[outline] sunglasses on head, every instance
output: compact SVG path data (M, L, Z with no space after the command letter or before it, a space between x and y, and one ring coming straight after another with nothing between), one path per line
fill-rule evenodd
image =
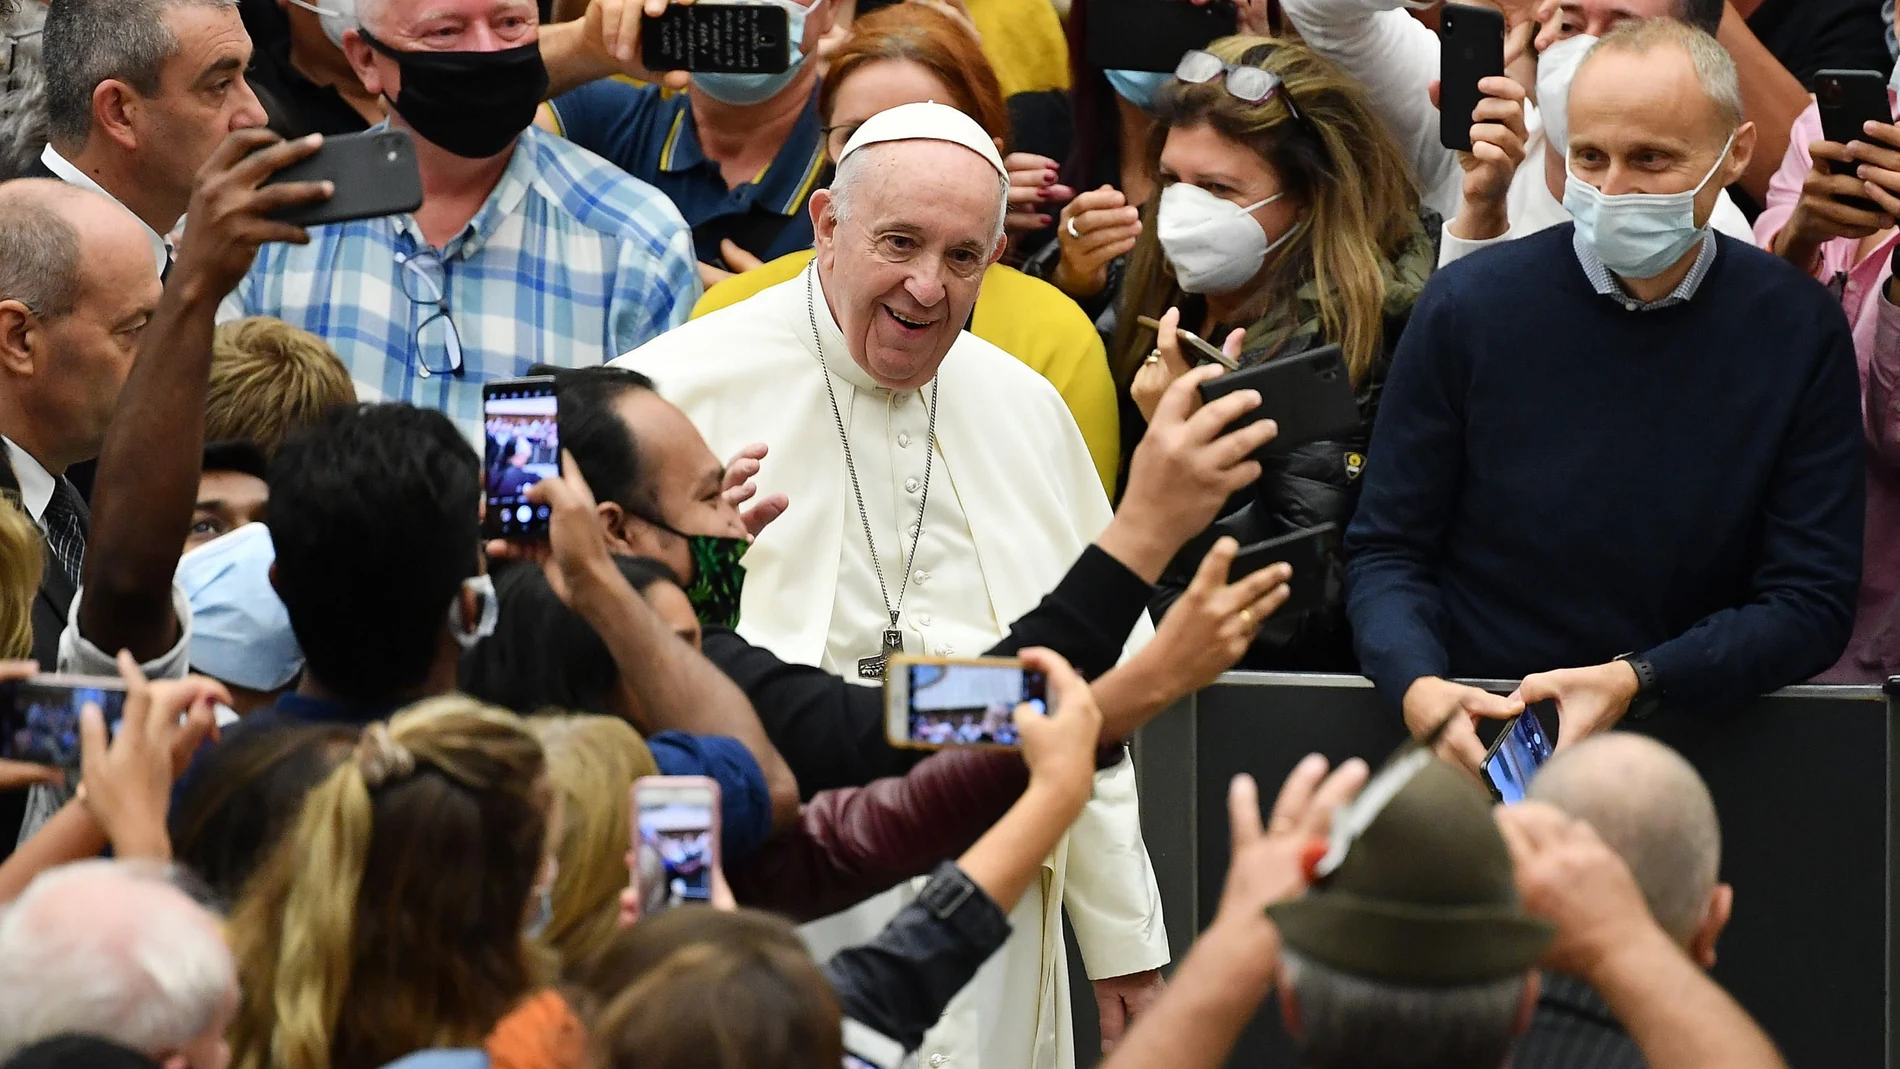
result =
M1253 66L1229 64L1217 56L1204 50L1194 49L1184 54L1173 75L1180 81L1190 84L1205 84L1222 77L1225 90L1233 97L1249 104L1260 104L1279 92L1285 105L1296 120L1304 122L1304 118L1278 74Z

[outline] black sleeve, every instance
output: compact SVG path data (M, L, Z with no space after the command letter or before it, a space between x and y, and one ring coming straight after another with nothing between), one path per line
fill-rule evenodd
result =
M1037 607L1017 620L1005 637L985 653L992 656L1012 656L1024 648L1042 646L1061 654L1086 678L1092 679L1109 670L1120 660L1125 643L1147 605L1153 588L1119 561L1095 545L1089 545L1057 586Z
M916 1050L951 1001L1007 939L1011 929L1006 913L951 861L938 868L917 899L903 909L870 944L842 950L822 966L844 1014L903 1044L907 1053Z

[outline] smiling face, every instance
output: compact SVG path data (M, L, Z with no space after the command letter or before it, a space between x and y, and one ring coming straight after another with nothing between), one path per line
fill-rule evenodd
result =
M849 157L840 184L848 189L845 218L839 218L834 191L818 191L811 200L820 278L826 299L856 363L879 384L894 389L913 389L930 381L974 309L985 269L1001 255L1005 241L999 232L1002 202L998 171L970 149L944 141L910 140L867 146Z

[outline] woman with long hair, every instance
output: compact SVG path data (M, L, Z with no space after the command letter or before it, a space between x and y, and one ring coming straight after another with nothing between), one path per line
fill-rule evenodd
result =
M498 1023L537 993L551 971L530 937L554 877L549 852L559 814L541 744L519 718L460 696L427 700L365 730L354 751L311 792L289 833L250 882L231 919L230 936L238 965L243 999L232 1033L233 1064L241 1069L373 1069L425 1048L480 1048Z
M1354 508L1379 389L1399 336L1436 260L1437 220L1423 207L1400 148L1371 110L1363 89L1299 42L1259 37L1229 37L1187 54L1153 103L1157 124L1146 153L1162 191L1142 212L1142 231L1121 281L1108 357L1124 406L1124 444L1135 441L1166 387L1189 367L1173 330L1175 324L1220 344L1244 367L1338 343L1362 412L1359 430L1343 440L1306 444L1267 464L1243 510L1217 523L1213 533L1234 534L1244 544L1328 522L1344 527ZM1325 607L1272 621L1244 665L1292 669L1351 670L1355 665L1341 597L1335 595ZM1163 579L1162 607L1185 586L1206 537ZM1141 325L1143 316L1165 321L1160 331Z

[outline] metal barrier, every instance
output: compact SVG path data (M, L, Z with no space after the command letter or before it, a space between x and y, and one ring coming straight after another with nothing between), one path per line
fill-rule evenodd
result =
M1724 829L1722 877L1736 888L1735 916L1720 942L1715 976L1765 1027L1793 1065L1898 1068L1891 1041L1898 985L1889 981L1897 945L1892 924L1892 834L1897 810L1889 775L1896 757L1892 715L1878 687L1792 687L1720 715L1664 712L1631 727L1682 751L1710 785ZM1223 885L1229 849L1225 796L1230 777L1245 770L1257 777L1268 800L1301 756L1319 751L1335 762L1357 755L1377 763L1404 738L1400 720L1362 677L1235 672L1148 726L1135 743L1145 834L1162 892L1174 961L1212 918ZM1299 1069L1271 1002L1245 1033L1229 1064L1254 1069ZM1098 1048L1088 984L1077 973L1075 988L1078 1062L1087 1066Z

